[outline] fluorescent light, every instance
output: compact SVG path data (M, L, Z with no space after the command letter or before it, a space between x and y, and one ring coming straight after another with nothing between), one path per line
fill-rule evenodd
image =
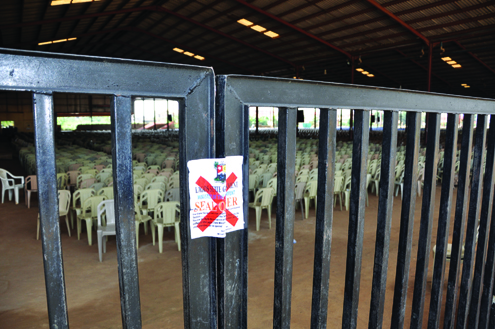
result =
M374 74L369 74L366 76L370 77L374 77Z
M365 70L361 68L356 68L356 71L361 72L363 72Z
M206 58L204 57L199 55L195 55L194 53L188 51L184 51L183 49L175 47L174 49L173 47L173 51L180 53L181 53L190 57L194 57L194 58L199 60L203 60Z
M237 22L243 25L248 27L254 25L252 24L255 24L250 21L246 19L243 18L237 21Z
M279 34L272 31L267 31L267 29L259 25L256 25L252 22L244 18L243 18L236 21L240 24L250 28L258 32L262 33L271 38L274 39L279 37Z
M468 85L464 86L464 88L471 88L469 87L471 86Z
M253 25L255 26L251 26L251 30L252 29L258 32L262 32L266 31L266 28L263 27L259 25Z
M279 36L280 35L272 31L266 31L268 32L263 33L267 36L271 38L278 38Z
M70 4L71 2L71 0L54 0L51 2L51 6L61 5Z
M447 64L452 65L453 68L461 68L462 66L455 61L451 59L453 58L447 57L442 57L444 58L440 58L447 63Z
M73 38L65 39L61 39L57 40L44 42L38 43L38 45L43 45L59 43L68 41L72 41L78 39L75 37Z
M460 85L462 86L466 86L468 85L464 83L462 84Z
M365 75L369 74L369 72L367 71L362 71L361 73Z
M70 4L83 3L101 1L99 0L52 0L51 2L51 6L63 5Z

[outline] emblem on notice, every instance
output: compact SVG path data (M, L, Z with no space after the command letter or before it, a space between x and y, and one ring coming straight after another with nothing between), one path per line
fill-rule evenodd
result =
M221 182L225 182L226 180L226 164L224 163L219 164L218 162L215 162L214 165L215 166L217 171L217 176L213 179L216 181Z

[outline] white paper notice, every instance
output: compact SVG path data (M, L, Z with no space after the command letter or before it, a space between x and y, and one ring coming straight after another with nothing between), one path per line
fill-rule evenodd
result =
M191 239L202 237L213 237L222 238L226 236L226 233L237 230L244 229L243 208L242 170L243 156L232 156L224 158L194 160L188 161L189 179L190 209L190 217Z

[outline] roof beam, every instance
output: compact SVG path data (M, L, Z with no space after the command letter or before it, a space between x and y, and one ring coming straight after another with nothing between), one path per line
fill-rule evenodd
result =
M106 29L115 17L115 15L111 15L113 16L107 16L104 22L100 26L100 30ZM122 15L118 21L118 22L113 25L113 27L119 27L121 23L122 22L126 20L129 16L133 14L133 12L129 12L124 15ZM116 10L121 10L127 6L129 4L130 0L126 0L120 4ZM101 45L97 45L88 49L88 54L94 51L98 52L97 51ZM133 8L139 8L144 1L145 0L141 0L139 1L133 5ZM139 12L141 13L137 15L139 16L144 15L144 12ZM156 5L156 1L154 1L152 5ZM96 37L91 37L90 40L91 41ZM127 25L132 26L132 22ZM90 27L91 28L92 24Z
M470 22L484 19L493 18L493 14L491 13L482 16L471 18L459 21L455 21L438 25L433 25L428 27L417 29L422 32L434 30L461 24L469 23ZM495 25L489 25L487 26L483 26L467 30L458 31L432 37L432 43L434 39L436 43L437 42L444 41L449 36L453 36L452 39L454 39L459 35L467 33L473 31L477 31L481 30L485 31L494 27ZM382 36L378 38L373 39L375 42L386 39L390 39L406 35L406 33L404 32L403 32ZM349 43L342 45L345 47L351 47L363 43L360 41L356 42ZM376 29L368 31L368 33L373 33L385 30L387 28L381 27ZM334 41L337 39L333 39L330 41ZM353 35L346 37L349 38ZM339 40L344 38L338 38Z
M96 21L97 21L98 17L93 17L86 25L86 27L83 32L84 33L88 32ZM112 0L107 0L103 3L101 3L99 12L105 12L105 11L108 7L111 4ZM77 26L79 25L80 21L81 20L78 20L78 24L74 25L74 27L71 31L69 35L73 34ZM76 46L80 41L81 40L76 40ZM117 10L121 9L123 7L119 7ZM98 30L102 30L101 28Z
M231 62L227 60L224 60L213 55L190 47L169 39L163 37L141 29L133 27L132 26L129 30L150 36L156 39L158 39L185 49L194 52L194 53L203 55L207 58L210 58L224 63L242 70L249 73L254 74L254 72L250 69L240 66Z
M163 19L162 19L153 24L152 26L148 27L148 31L153 31L154 27L161 23ZM139 18L140 17L136 18L131 22L133 24L127 24L133 26L138 26L140 22L137 22L137 21ZM142 47L147 40L143 38L140 43ZM104 26L108 25L107 24L107 22L105 22ZM89 50L96 49L94 48L89 48ZM123 20L121 19L117 25ZM136 22L137 23L135 25L134 22ZM139 6L141 3L140 1ZM116 50L119 51L120 49ZM100 48L95 48L98 49ZM125 18L127 18L126 16ZM91 39L90 41L92 41ZM95 44L97 44L96 42ZM140 46L139 48L141 48ZM143 13L144 15L144 12Z
M50 40L55 40L57 39L58 31L60 30L61 22L57 22L55 28L54 26L53 31L51 35ZM67 5L65 6L61 6L64 8L61 8L62 12L61 16L63 17L66 16L67 12L69 11L70 7L76 7ZM87 6L82 6L81 9L84 8L83 11L87 9L86 8L89 6L85 5ZM77 24L77 22L72 23L75 24ZM21 40L21 38L18 39ZM52 48L51 45L50 48Z
M145 6L147 7L129 8L119 10L111 11L96 13L87 14L65 17L51 19L26 22L12 24L0 25L0 30L11 28L20 28L30 26L40 25L52 23L56 23L75 20L97 17L113 15L131 12L150 10L150 11L157 10L158 6Z
M194 20L190 18L180 14L168 9L161 7L156 11L161 11L175 16L191 23L199 26L203 28L211 31L219 35L223 36L239 43L256 50L286 63L296 68L296 64L279 56L269 52L256 46L250 44L244 41L209 26Z
M122 28L118 28L101 31L90 32L86 33L82 33L78 35L73 36L77 38L78 38L95 35L116 32L126 30L125 26ZM5 47L11 48L15 48L26 45L36 44L36 45L41 42L48 41L46 40L35 40L31 41L27 41L14 44L5 45L7 46ZM60 45L66 44L64 43L57 43Z
M485 63L478 57L473 53L471 51L467 51L467 50L460 42L456 41L455 42L456 44L464 50L465 50L476 60L490 71L493 73L495 73L495 70Z
M420 31L429 31L433 30L442 29L445 27L447 27L459 25L483 20L488 19L493 19L493 13L489 13L487 14L473 17L461 20L454 21L442 24L429 26L424 28L418 29ZM485 28L488 26L484 26Z
M330 30L317 35L322 36L332 34L343 31L348 30L353 28L375 23L385 18L381 17L379 18L371 18L367 20L352 24L348 24L335 29ZM481 8L483 4L470 7L468 7L445 13L442 13L430 16L427 16L415 19L408 22L409 24L416 23L455 14L461 12L473 10ZM451 0L445 0L440 2L432 3L419 7L413 8L396 13L397 16L399 16L428 9L434 5L436 6L447 3L451 3ZM383 6L388 6L392 3L384 3ZM370 30L369 33L376 32L380 32L375 30ZM364 10L358 13L368 12ZM382 31L384 27L380 27L380 31ZM491 1L495 2L495 0L491 0ZM344 39L348 36L340 39ZM385 28L388 29L388 26Z
M399 81L398 81L390 76L382 72L374 67L373 67L368 64L364 64L363 66L368 67L372 70L370 71L374 71L376 72L380 75L396 83L400 86L403 84Z
M346 57L351 58L351 54L316 36L296 26L281 19L276 16L257 7L243 0L236 0L237 2L242 4L252 9L257 11L262 14L271 18L276 21L285 25L311 38L345 55Z
M187 39L182 39L184 43L192 42L197 40L201 40L209 31L204 31L198 35L182 35L182 37ZM169 18L167 15L163 15L163 17L155 22L155 23L147 28L148 31L153 31L157 27L158 27L165 21ZM178 21L165 29L167 31L180 31L179 26L185 22L179 19ZM194 0L189 0L191 1L186 1L181 4L173 9L175 12L179 12L183 8L188 5ZM203 11L203 8L201 8L196 11L191 12L187 15L192 18L194 17ZM200 43L195 45L200 48L206 45L210 42L208 41ZM214 5L223 0L217 0L209 5ZM204 20L200 23L206 24L209 20ZM214 17L218 15L220 18L221 14L220 12L213 16ZM217 26L217 30L222 28Z
M41 20L45 17L46 13L51 6L51 2L49 1L47 1L42 11L41 17L40 15ZM37 29L36 35L35 39L38 40L40 39L40 37L42 29L42 25L39 25ZM34 48L30 49L33 50L34 50ZM1 26L0 28L1 30ZM21 40L20 38L19 40Z
M357 11L341 16L335 17L307 27L306 30L310 30L315 29L344 21L344 20L366 14L374 10L372 8L368 8ZM309 21L314 18L326 14L353 4L356 1L351 1L326 9L326 10L302 17L292 22L295 24L309 20ZM405 0L396 0L398 1L393 1L383 4L384 7L398 4L407 1ZM377 21L376 17L373 21Z
M20 0L19 2L18 0L19 12L19 21L23 21L24 6L25 4L24 0ZM22 36L22 29L19 29L17 32L18 36L18 40L21 40Z
M160 40L191 51L197 54L203 55L207 58L219 61L242 70L251 74L255 74L255 72L247 68L233 63L227 60L222 59L214 55L207 53L203 51L197 50L185 45L169 39L163 37L135 27L121 27L123 28L110 29L92 32L85 33L73 36L79 38L89 36L101 35L110 33L128 31L147 35ZM9 47L16 47L22 45L36 43L34 44L38 44L39 40L37 41L19 43L14 45L9 45ZM86 45L80 45L80 47L84 47ZM147 49L146 52L150 52Z
M465 14L471 11L472 11L488 7L495 4L495 0L489 0L489 1L482 3L477 4L470 6L461 8L432 15L423 17L416 18L409 21L409 24L412 24L425 21L430 21L435 19L444 17L451 16L462 13ZM405 11L397 13L399 15L403 15ZM437 3L433 4L437 5ZM452 1L447 1L450 2Z
M453 87L450 82L447 81L442 78L436 74L434 73L432 73L433 76L447 84L449 87L453 88ZM411 61L412 62L422 68L426 71L428 72L428 68L423 65L415 60L414 59L410 59ZM396 50L397 52L402 55L406 57L407 57L407 55L403 53L403 52L397 49Z
M491 0L486 3L479 4L463 8L428 16L426 16L414 19L408 22L408 24L417 23L447 16L476 10L482 8L487 5L491 5L495 0ZM382 19L373 18L361 22L343 26L320 33L316 34L317 37L323 38L323 37L364 25L374 23ZM352 17L369 12L369 9L365 9L357 12L346 15L311 26L306 28L307 31L334 23ZM433 5L437 6L452 2L449 0L445 0L439 2L431 3L423 6L417 7L395 13L399 16L428 9ZM335 42L343 40L347 40L355 36L362 36L364 32L360 32L352 34L327 40L330 42ZM388 30L390 26L382 26L366 31L367 34L370 34ZM384 3L383 6L387 7L396 3L393 0L392 2ZM393 37L406 35L406 33L393 34ZM423 29L419 29L418 32L423 32ZM362 44L361 40L357 44ZM350 46L354 46L356 44L351 44ZM346 48L349 44L345 44ZM388 36L383 37L388 39Z
M408 24L406 23L390 11L384 7L374 0L367 0L368 2L374 6L400 24L408 30L417 36L421 39L428 45L429 45L430 41L424 36Z
M326 9L297 19L292 22L294 24L301 23L299 22L307 21L325 14L327 14L338 10L354 4L355 3L361 1L359 0L351 0ZM294 8L284 12L277 16L282 17L283 17L294 13L304 9L310 6L310 4L303 4L303 5ZM317 1L312 3L311 4L315 4L321 1Z
M436 36L432 39L437 42L447 42L459 40L464 39L473 38L487 35L492 36L495 30L495 24L485 26L481 26L461 31L450 32Z
M432 20L438 18L476 10L495 3L495 0L491 0L484 3L462 8L429 16L422 17L411 20L407 23L409 24ZM361 22L343 26L320 33L314 35L320 38L324 38L325 36L348 30L365 25L377 22L385 18L384 16L377 18L372 18ZM332 20L326 20L322 23L306 27L305 30L307 31L324 26L370 12L373 9L370 8L359 11L336 18ZM420 11L429 9L433 7L451 3L451 0L442 0L442 1L431 3L418 7L408 9L396 13L396 16L404 15ZM335 37L331 39L327 39L328 42L333 43L344 40L348 40L353 37L358 36L362 36L364 32L360 32L342 37ZM365 32L370 34L388 30L390 26L381 26ZM390 1L392 2L383 3L382 6L387 7L403 2L401 1ZM307 17L309 18L317 14L313 14L291 22L296 25L299 21L303 21ZM362 41L349 45L345 43L345 47L349 46L351 47L357 44L362 44ZM403 36L407 34L401 32L400 35L393 35L396 36ZM283 13L278 16L283 17L285 13ZM343 4L349 5L350 1ZM341 44L340 48L344 48ZM375 48L371 48L372 51Z

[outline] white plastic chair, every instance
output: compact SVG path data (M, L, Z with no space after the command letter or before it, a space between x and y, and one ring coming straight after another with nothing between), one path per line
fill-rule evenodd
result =
M306 182L300 182L295 184L295 199L296 207L298 203L300 205L302 218L304 221L304 208L303 204L305 187L306 187Z
M32 176L27 176L25 180L25 188L24 186L25 194L25 204L26 204L29 209L30 207L30 203L31 193L35 192L37 193L38 192L37 187L37 176L35 175L30 175Z
M106 238L104 239L105 236L116 235L115 218L114 203L114 199L110 200L101 201L97 207L97 220L98 218L97 235L98 245L99 261L102 262L102 248L104 253L106 253ZM102 218L103 213L105 216L105 226L102 219Z
M4 203L5 192L8 191L9 195L9 201L13 200L12 199L12 191L14 191L16 204L20 203L19 202L19 190L24 188L24 176L14 176L9 172L3 169L0 169L0 179L2 183L2 203ZM16 182L16 180L20 180L20 183Z
M343 176L335 176L334 185L334 206L335 206L337 198L337 196L339 197L340 207L340 211L342 211L342 195L343 191L342 190L344 181L342 180L344 179Z
M93 189L97 192L104 187L105 187L104 183L102 182L97 182L93 184L88 188Z
M111 187L104 187L99 190L96 194L97 195L105 195L107 199L107 200L114 199L114 190L113 186Z
M175 201L180 202L180 189L178 188L174 188L169 190L165 193L164 201Z
M271 230L271 205L273 198L273 188L262 188L256 192L254 202L249 203L249 207L255 209L256 213L256 230L259 231L260 227L261 213L263 209L267 209L269 222L269 227Z
M180 234L180 230L179 225L180 221L178 215L180 212L180 203L175 201L171 201L169 202L162 202L157 205L154 217L151 222L152 236L153 245L155 245L155 227L157 227L158 233L158 241L159 253L162 253L163 249L163 231L164 227L175 227L175 241L178 245L178 251L182 250L181 249Z
M103 195L98 196L94 196L90 197L83 202L81 214L77 216L77 230L78 240L80 240L81 228L81 221L85 220L87 229L88 241L88 245L92 246L92 232L91 232L93 225L93 221L96 221L98 216L97 209L98 205L107 198Z
M66 226L67 224L68 234L70 238L71 234L68 218L68 215L70 207L71 196L70 191L66 190L58 190L58 199L59 213L59 217L65 216ZM38 212L37 225L37 240L39 240L40 228L40 216Z
M143 211L143 214L146 215L153 212L155 207L160 203L163 201L164 195L163 191L158 189L149 189L151 190L146 190L141 193L140 200L140 206Z
M144 231L146 235L147 233L147 222L151 220L151 217L148 215L143 215L139 203L135 202L135 208L134 206L135 214L135 222L136 242L136 248L139 248L139 225L142 223L144 227Z
M306 187L304 193L305 214L305 216L306 220L307 219L309 215L309 208L311 199L315 199L315 211L316 213L317 201L317 181L311 181L307 182Z

